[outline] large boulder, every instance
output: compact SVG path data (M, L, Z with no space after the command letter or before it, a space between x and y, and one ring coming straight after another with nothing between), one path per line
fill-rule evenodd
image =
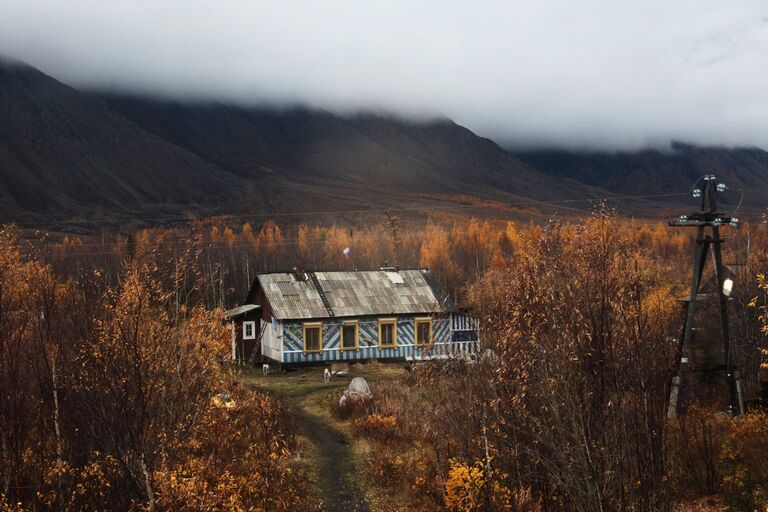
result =
M362 377L353 378L348 387L348 392L353 395L359 395L365 398L370 398L372 395L370 388L368 385L366 380Z
M338 404L343 407L351 403L360 403L370 399L373 395L367 382L363 377L354 377L350 383L347 390L345 390Z

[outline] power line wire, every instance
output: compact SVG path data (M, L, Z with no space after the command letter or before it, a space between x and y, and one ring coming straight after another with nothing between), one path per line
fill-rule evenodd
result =
M221 250L234 250L247 249L257 247L254 243L241 240L235 243L230 243L226 241L207 242L203 245L195 246L188 242L181 242L156 246L164 252L172 250L184 250L188 249L204 251ZM44 256L59 258L117 255L125 255L127 251L114 249L105 251L85 251L79 250L75 252L49 252ZM289 237L276 242L269 242L269 248L297 246L303 241L310 243L325 243L331 239L327 237L313 237L303 240L298 237ZM356 242L390 240L392 235L358 236L351 237L344 242L353 246ZM402 238L422 238L424 233L418 233L411 233L401 234ZM474 234L467 232L453 233L451 237L469 238ZM74 248L79 249L86 247L103 247L103 244L77 244ZM62 245L56 245L53 249L62 249Z
M447 205L443 206L357 210L325 211L261 214L232 216L222 214L223 220L250 218L264 218L327 214L361 213L419 211L429 211L476 208L493 208L488 206L478 205ZM554 207L558 205L580 202L585 202L640 199L687 196L687 192L681 193L633 195L620 195L600 197L579 198L548 201L541 200L513 203L503 203L504 207L542 205L548 205ZM254 243L241 241L233 244L224 240L219 241L209 241L197 248L202 250L221 249L241 249L253 247ZM328 241L328 236L312 237L304 238L296 236L282 239L278 242L272 242L270 246L290 246L297 245L302 240L310 243ZM48 254L53 257L64 257L114 255L124 254L124 251L114 250L104 251L86 252L82 251ZM178 220L199 221L203 223L212 221L214 218L197 219L193 217L158 217L153 219L145 218L140 220ZM382 240L389 239L391 235L377 236L356 236L352 235L349 240L350 244L362 240ZM187 240L162 246L164 250L190 248L190 244ZM85 247L104 248L104 243L81 243L74 246L80 249ZM423 236L421 232L401 235L406 238ZM28 240L28 242L36 242L45 243L41 240ZM101 222L94 220L86 221L82 222ZM463 236L471 236L468 232Z
M209 243L196 247L189 243L182 242L174 244L165 244L157 246L163 250L182 249L198 249L202 250L221 249L243 249L255 247L253 243L240 242L229 245L213 245ZM116 254L121 255L125 254L125 250L110 250L110 251L49 253L48 256L55 257L88 256L105 255ZM269 247L285 247L298 245L301 240L297 237L292 237L276 242L270 242ZM391 235L378 235L374 236L363 236L353 237L347 242L352 244L357 241L376 240L387 240L391 239ZM406 238L421 238L424 233L413 233L409 234L402 234L401 237ZM329 240L329 237L317 237L308 240L311 242L324 242ZM101 244L79 244L73 247L79 248L87 246L97 247ZM473 235L467 232L462 232L457 235L466 238ZM59 245L53 247L58 248L63 247Z
M632 196L626 195L611 197L589 198L559 200L558 203L568 203L586 201L594 201L621 198L626 199L685 196L689 193L675 193L672 194L634 195ZM206 241L206 248L229 248L248 247L253 244L240 245L236 244L231 244L225 240L219 241ZM389 209L385 210L381 212L392 211L427 210L433 209L436 210L442 210L448 207L433 207L431 208L403 208L396 210ZM297 237L283 238L281 242L275 245L295 245L295 242L301 239ZM550 204L554 206L556 202L534 201L536 202L518 203L506 203L507 206L538 204ZM177 242L179 243L163 244L167 248L185 248L189 247L189 242ZM77 248L88 247L104 247L104 243L93 242L91 243L80 243L76 244ZM303 240L310 242L318 241L323 242L327 240L328 236L322 236L318 237L304 237ZM211 222L215 218L201 219L193 219L185 218L188 220L198 220L202 223ZM230 217L225 215L223 220L227 220L242 217L238 216ZM476 207L471 205L462 206L460 205L455 205L456 208ZM45 243L43 240L28 240L28 242L34 242ZM359 212L368 212L377 210L355 210ZM404 236L421 236L420 234ZM269 214L259 215L257 216L269 216ZM355 236L350 236L354 240Z
M498 209L502 207L517 207L543 205L557 207L555 206L582 202L663 198L690 195L687 193L634 195L617 194L612 196L594 197L588 197L558 200L530 200L523 202L511 203L489 199L499 203L499 207L495 208L491 206L482 204L476 204L433 206L418 206L403 208L386 208L339 210L319 210L299 212L276 212L260 214L219 214L199 218L192 215L183 216L134 217L95 219L80 219L74 218L35 222L16 222L12 224L22 227L27 226L41 226L55 224L109 224L131 222L155 222L198 221L203 222L219 217L231 219L268 218L275 218L326 215L342 215L364 213L384 213L388 211L395 212L479 209Z

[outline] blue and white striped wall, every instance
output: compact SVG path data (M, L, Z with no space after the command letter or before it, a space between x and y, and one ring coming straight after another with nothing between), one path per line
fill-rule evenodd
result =
M457 314L453 314L450 321L451 323L452 341L455 343L464 343L479 342L480 323L478 318L467 315Z
M415 347L414 325L416 316L402 316L397 318L397 348L378 348L378 317L363 317L352 319L359 321L359 348L355 350L342 350L340 338L341 327L344 319L333 318L322 321L323 351L314 353L304 353L303 323L299 321L282 321L282 363L307 363L318 362L424 358L438 356L450 356L460 352L475 353L479 341L478 334L479 324L476 319L463 315L452 315L448 317L432 317L433 344L428 347Z

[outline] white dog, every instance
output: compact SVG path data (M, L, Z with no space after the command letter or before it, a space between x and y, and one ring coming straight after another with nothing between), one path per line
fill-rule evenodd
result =
M262 367L263 373L264 376L268 375L270 371L270 367L269 364L264 363Z
M330 382L332 375L329 369L327 368L325 368L323 373L324 377L324 382L326 383Z

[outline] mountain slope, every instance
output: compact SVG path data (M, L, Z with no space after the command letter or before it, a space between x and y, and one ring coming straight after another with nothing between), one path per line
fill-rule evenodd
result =
M101 95L109 106L145 129L233 173L246 178L261 178L276 174L291 182L334 183L339 186L365 186L377 189L455 194L466 193L489 195L509 194L546 199L562 198L574 188L588 194L588 188L546 176L530 168L495 144L448 120L414 122L369 114L342 117L323 111L300 108L284 109L248 108L211 102L202 103L155 100L132 96Z
M280 213L455 204L459 197L505 201L548 200L600 195L602 191L567 179L557 178L536 171L488 140L448 120L415 122L367 113L346 117L323 111L304 109L250 108L213 102L161 100L137 96L76 91L24 63L1 60L0 73L0 216L5 220L67 218L86 215L142 216L147 212Z
M512 153L534 168L555 177L568 177L588 185L598 185L612 192L622 194L664 194L689 191L701 175L713 174L732 189L725 197L727 203L738 202L744 191L744 208L761 209L768 205L768 153L758 148L741 148L701 147L673 142L670 151L646 150L631 152L583 152L559 150L516 151Z
M245 107L212 101L164 100L133 95L77 91L22 63L0 60L0 220L41 219L70 219L75 216L140 217L174 212L257 214L448 206L482 204L488 200L516 204L539 203L541 211L587 209L586 199L621 194L631 195L685 193L701 174L716 174L734 188L747 188L752 196L768 191L768 153L755 149L730 150L676 145L672 152L646 151L631 153L579 153L563 151L509 152L449 120L411 121L371 113L345 116L304 108ZM658 202L616 200L624 211L646 212L646 208L670 205L663 197Z
M131 205L172 203L185 204L208 202L213 198L221 198L230 186L231 176L189 152L148 133L110 109L102 102L84 95L29 66L14 61L0 60L0 202L8 209L43 213L82 212L89 207L113 208Z

